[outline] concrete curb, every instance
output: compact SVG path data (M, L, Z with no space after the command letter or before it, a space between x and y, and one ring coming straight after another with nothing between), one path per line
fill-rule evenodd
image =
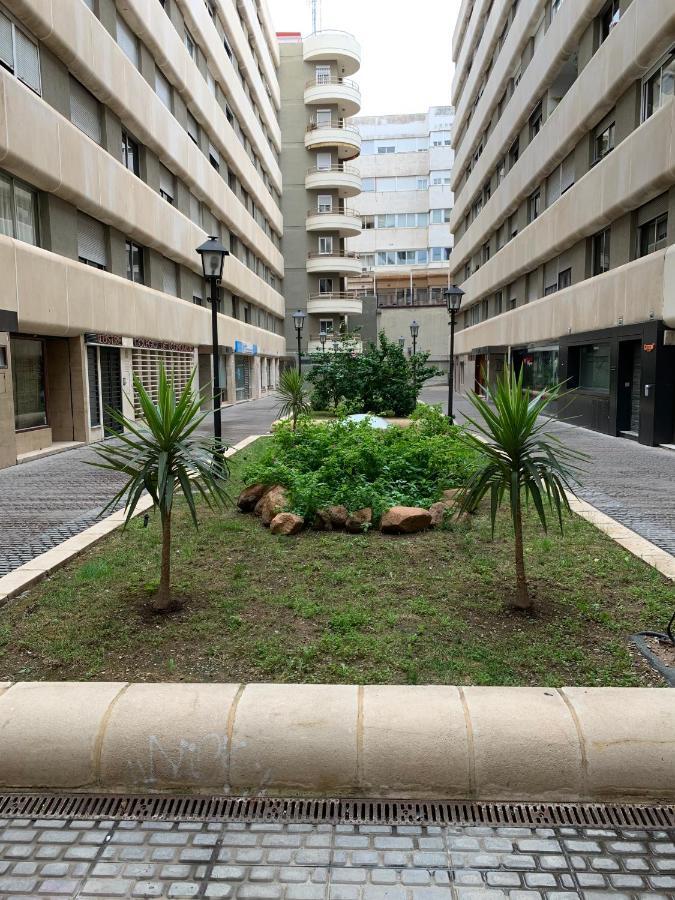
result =
M665 690L622 688L501 688L493 687L234 684L48 683L0 684L0 788L132 792L184 792L208 794L256 794L534 801L675 801L675 693Z
M43 553L4 576L0 577L0 604L22 592L35 583L41 580L105 536L123 525L125 518L124 510L119 510L102 519L80 533L66 540L50 550ZM227 459L265 435L251 435L228 449L225 453ZM140 499L134 514L134 518L152 509L152 500L147 495Z

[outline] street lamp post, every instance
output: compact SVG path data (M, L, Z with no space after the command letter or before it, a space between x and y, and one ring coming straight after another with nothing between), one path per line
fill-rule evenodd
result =
M219 285L222 275L225 256L229 256L229 252L223 245L217 236L210 236L196 251L201 257L204 277L210 284L212 335L213 384L213 406L214 436L216 444L220 444L222 435L221 418L221 399L220 376L218 345L218 323L217 319L219 298Z
M302 361L301 363L302 355L301 339L306 313L302 310L298 310L292 314L292 316L296 330L297 337L298 367L299 374L301 371Z
M451 422L454 421L453 408L454 379L454 338L456 318L456 314L460 307L465 292L454 283L451 287L446 289L444 293L450 318L450 348L449 361L448 384L448 417Z
M414 319L410 326L410 330L412 341L412 356L413 378L413 387L415 391L415 396L417 396L416 366L416 345L419 332L419 324Z
M325 346L327 338L327 336L326 332L320 332L319 336L319 340L321 344L323 354L324 352L325 354Z

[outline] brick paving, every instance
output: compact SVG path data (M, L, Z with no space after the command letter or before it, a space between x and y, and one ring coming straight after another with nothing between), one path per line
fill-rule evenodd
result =
M600 900L611 897L615 900L672 900L675 894L675 832L616 829L569 828L376 826L104 821L0 819L0 898L79 898L230 898L234 900L501 900Z
M97 458L90 445L0 470L0 577L93 525L102 509L123 483L123 479L115 474L94 468L89 464ZM231 446L251 434L266 433L275 417L278 403L272 394L259 400L233 406L222 411L223 439ZM205 434L211 431L213 419L207 418L200 430Z
M553 419L550 426L551 433L556 434L571 448L586 453L590 458L581 464L584 471L577 494L594 506L667 552L675 555L675 452L657 447L648 447L626 439L616 438ZM429 386L422 391L422 399L429 403L442 404L447 411L447 388L443 386ZM465 398L455 396L454 405L459 421L463 421L463 414L474 409Z

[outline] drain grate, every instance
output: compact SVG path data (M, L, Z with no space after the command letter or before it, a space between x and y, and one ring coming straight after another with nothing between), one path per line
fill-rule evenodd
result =
M56 795L8 793L0 795L0 817L133 820L234 821L245 822L386 824L393 825L486 825L608 827L659 829L675 827L675 805L657 806L553 803L493 803L326 799L294 799L211 797L60 794Z

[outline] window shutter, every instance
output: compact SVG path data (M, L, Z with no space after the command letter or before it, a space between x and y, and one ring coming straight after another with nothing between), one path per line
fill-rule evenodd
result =
M165 258L162 263L163 279L163 291L174 296L178 295L176 264L171 260Z
M189 215L193 223L201 227L201 217L200 202L197 197L190 193L190 211Z
M139 51L138 42L136 36L123 19L118 14L117 19L117 42L121 49L134 65L137 69L139 66Z
M97 346L87 346L87 353L88 391L89 399L90 421L91 426L96 426L100 425L100 409L99 394L98 371Z
M105 228L103 224L82 213L78 213L78 257L101 266L107 266L107 260L105 234Z
M37 45L31 40L19 29L15 27L15 73L19 79L40 95L41 89L39 54Z
M209 143L209 156L215 160L216 164L220 166L220 155L218 151L210 141Z
M561 193L563 193L575 183L575 176L574 153L572 153L562 162L561 177Z
M218 236L220 231L218 223L215 217L205 205L202 210L202 229L209 235Z
M189 135L195 143L199 144L199 127L197 122L193 115L188 111L187 114L187 130Z
M12 30L12 24L10 20L4 13L0 12L0 60L14 72L14 60Z
M160 188L164 193L168 195L173 199L175 196L175 180L173 175L167 168L160 164Z
M172 89L170 83L164 76L159 69L156 69L155 76L155 90L162 103L171 111L172 109Z
M75 79L70 78L70 104L71 122L97 143L101 143L101 131L99 109L99 104L95 97L91 94Z

